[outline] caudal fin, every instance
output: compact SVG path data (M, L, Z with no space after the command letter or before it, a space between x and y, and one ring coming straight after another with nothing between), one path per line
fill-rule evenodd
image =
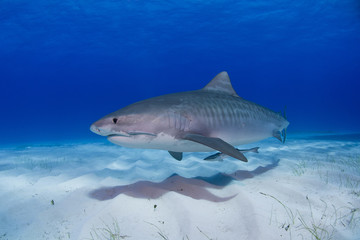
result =
M285 143L286 140L287 128L284 128L281 133L282 135L283 141L281 142Z
M286 139L287 129L287 127L283 129L281 133L283 140L282 142L285 143ZM285 104L283 115L284 119L287 120L286 109L287 108Z

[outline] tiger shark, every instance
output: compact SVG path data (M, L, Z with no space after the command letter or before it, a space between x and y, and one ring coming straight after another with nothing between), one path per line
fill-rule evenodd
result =
M246 100L238 96L232 86L228 73L224 71L215 76L205 87L199 90L169 94L151 98L134 103L103 117L91 125L90 130L95 133L106 137L110 142L125 147L167 150L176 160L181 160L184 152L211 152L217 150L219 154L232 157L245 162L249 161L242 153L255 150L239 150L233 146L256 142L273 136L284 143L286 136L286 129L289 123L283 116L255 103ZM219 155L215 154L206 159L212 159Z

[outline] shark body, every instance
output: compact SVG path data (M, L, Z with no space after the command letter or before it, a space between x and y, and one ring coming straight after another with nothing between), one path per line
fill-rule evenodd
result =
M282 141L281 131L286 130L289 123L284 117L266 108L242 98L237 95L232 86L227 72L221 72L216 76L203 88L199 90L169 94L156 97L137 102L109 114L92 124L90 128L94 133L107 137L110 142L126 147L135 148L142 148L167 150L177 160L182 160L182 152L210 152L216 150L224 154L246 162L247 160L241 151L233 146L255 142L272 136Z

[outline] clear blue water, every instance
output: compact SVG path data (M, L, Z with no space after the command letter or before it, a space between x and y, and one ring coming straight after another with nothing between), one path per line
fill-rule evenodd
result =
M358 239L359 234L360 130L360 0L239 0L182 1L124 0L0 0L0 239L69 239L89 239L93 227L117 218L123 234L134 239L147 239L163 230L173 239L202 239L206 236L222 239L234 239L246 235L250 239L298 239L312 239L311 234L301 221L323 233L334 233L333 239ZM202 159L213 153L185 153L182 161L175 161L166 151L122 148L89 131L91 123L103 116L136 101L159 95L202 88L220 71L227 71L239 96L277 111L283 111L285 105L289 122L287 142L283 144L271 138L242 148L260 147L259 154L247 153L248 164L229 158L221 162L207 162ZM297 214L290 225L284 229L289 218L289 211Z
M290 123L289 132L316 131L347 132L360 132L359 90L360 85L360 2L356 0L282 1L249 0L239 1L152 1L112 0L48 1L0 0L0 86L1 92L0 143L86 139L100 139L89 131L89 125L102 116L136 101L163 94L202 88L220 71L228 71L234 87L240 96L280 112L286 106Z

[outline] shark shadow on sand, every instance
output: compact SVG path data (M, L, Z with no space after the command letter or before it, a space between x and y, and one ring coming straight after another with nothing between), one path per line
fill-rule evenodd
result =
M222 189L233 181L239 181L251 178L266 172L278 166L279 160L277 160L264 167L261 166L252 171L239 170L231 174L227 174L219 173L211 177L184 178L184 177L177 175L173 175L161 182L157 183L149 181L141 181L128 185L109 187L104 187L94 190L89 193L89 197L101 201L109 200L114 198L121 194L137 198L150 199L157 199L169 192L174 192L198 200L205 200L213 202L224 202L236 197L238 193L225 197L218 196L210 192L208 189L213 189L220 190Z

